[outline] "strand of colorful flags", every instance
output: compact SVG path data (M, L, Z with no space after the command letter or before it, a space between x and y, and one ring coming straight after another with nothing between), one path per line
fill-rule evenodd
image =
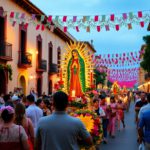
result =
M128 13L104 15L98 15L92 16L94 15L84 16L76 16L64 15L66 16L58 15L55 16L51 15L47 16L38 14L31 14L31 16L30 17L23 13L13 11L9 12L5 11L5 12L0 12L0 13L4 13L2 14L5 15L9 16L10 20L11 21L13 26L15 26L17 22L19 24L23 23L25 27L26 28L27 28L29 24L33 24L35 26L36 30L42 30L42 31L47 27L48 27L52 30L56 27L58 26L62 28L65 33L66 31L67 33L68 29L73 29L77 31L78 32L80 32L81 29L85 29L88 32L90 32L92 28L93 29L97 30L97 32L100 32L104 27L106 31L108 31L112 28L113 28L117 31L119 31L121 27L126 26L129 30L133 28L133 24L139 25L142 27L144 27L146 23L149 23L149 27L150 25L150 10L148 10L146 11L130 12ZM37 20L38 18L39 22Z
M140 57L144 54L144 50L139 50L141 51L130 52L118 54L119 53L115 54L103 54L95 56L93 60L96 65L96 67L104 66L109 67L118 66L116 67L123 66L127 66L136 65L140 63L141 62L141 58L143 57Z

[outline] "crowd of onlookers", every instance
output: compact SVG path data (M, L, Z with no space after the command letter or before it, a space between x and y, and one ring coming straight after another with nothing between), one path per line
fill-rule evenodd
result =
M15 93L10 93L6 95L1 95L0 98L0 149L10 150L32 150L35 148L36 150L61 149L63 150L78 149L78 138L84 139L87 144L92 144L92 139L90 135L81 121L67 114L67 107L69 103L69 97L65 93L61 92L57 92L52 96L48 96L43 93L42 97L37 98L35 94L31 92L29 96L22 95L18 95ZM124 130L125 126L125 117L124 112L129 110L131 100L134 99L135 105L135 120L137 125L138 137L138 141L140 144L140 148L144 145L147 149L144 150L150 150L150 95L143 92L138 92L120 93L116 95L111 95L107 92L103 92L99 94L95 94L92 100L92 104L89 109L95 112L100 118L102 123L103 133L103 143L107 144L108 141L109 143L108 136L114 139L116 135L116 131L121 132L121 123Z
M53 109L51 97L44 94L39 98L35 101L35 95L31 93L30 95L26 96L22 94L19 95L15 93L10 92L9 94L4 95L0 95L0 149L4 147L4 149L10 149L14 146L15 146L14 150L20 149L20 148L19 144L21 139L21 145L25 150L28 149L33 150L34 148L35 132L38 122L41 117L49 115L52 113Z

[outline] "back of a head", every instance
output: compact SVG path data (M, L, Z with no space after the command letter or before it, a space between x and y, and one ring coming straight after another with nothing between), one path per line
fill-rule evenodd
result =
M68 105L68 95L65 93L61 91L57 92L53 95L53 100L55 109L58 111L64 111Z
M10 94L6 94L8 95L4 95L3 100L4 98L5 103L6 102L10 100Z
M147 100L149 104L150 102L150 93L147 94Z
M22 103L18 103L15 108L15 123L19 125L22 125L22 123L25 113L25 107Z
M6 106L3 111L2 109L1 112L2 110L1 117L5 124L6 123L10 123L12 120L14 116L14 109L10 106ZM5 110L5 108L6 108L6 109Z
M27 96L27 101L31 102L29 103L34 103L35 101L34 96L31 94Z
M99 100L98 99L94 99L93 102L94 103L99 102Z

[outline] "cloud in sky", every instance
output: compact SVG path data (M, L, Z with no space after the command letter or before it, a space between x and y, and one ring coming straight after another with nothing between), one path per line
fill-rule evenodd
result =
M129 12L131 11L136 12L140 10L149 10L150 2L150 0L53 0L55 1L49 0L29 0L32 2L48 15L99 15L115 13L115 14ZM118 32L113 29L111 29L111 31L106 32L104 29L99 33L91 29L91 33L86 33L86 31L82 31L78 33L75 31L69 30L72 35L76 37L76 39L84 41L86 40L90 41L91 39L94 40L94 44L95 48L99 54L102 53L112 53L116 52L133 51L137 51L142 47L140 46L144 43L142 39L143 36L148 34L150 33L146 30L147 26L147 24L144 29L137 25L135 25L132 30L128 30L127 27L122 27Z

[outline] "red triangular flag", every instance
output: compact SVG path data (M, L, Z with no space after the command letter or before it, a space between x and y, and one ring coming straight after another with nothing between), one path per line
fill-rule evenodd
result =
M36 30L39 30L40 26L41 25L37 25L36 28Z
M10 18L14 18L14 12L11 12L10 14Z
M120 27L121 26L117 25L115 26L117 31L119 31Z
M80 27L76 26L76 31L79 32L79 28Z
M115 15L113 13L110 17L110 20L113 21L114 21L115 17Z
M66 22L67 20L67 16L63 16L63 22Z
M42 23L41 30L44 31L45 27Z
M138 17L141 18L142 18L143 14L142 16L142 11L139 11L138 13Z
M97 26L97 30L99 33L101 29L100 26Z
M49 16L47 20L47 21L51 23L52 21L52 16Z
M144 27L144 21L141 21L140 23L141 27Z
M27 22L24 26L25 30L26 29L28 28L28 24Z
M95 23L96 22L99 20L99 16L95 16L94 19Z
M67 26L64 26L64 32L67 32Z

